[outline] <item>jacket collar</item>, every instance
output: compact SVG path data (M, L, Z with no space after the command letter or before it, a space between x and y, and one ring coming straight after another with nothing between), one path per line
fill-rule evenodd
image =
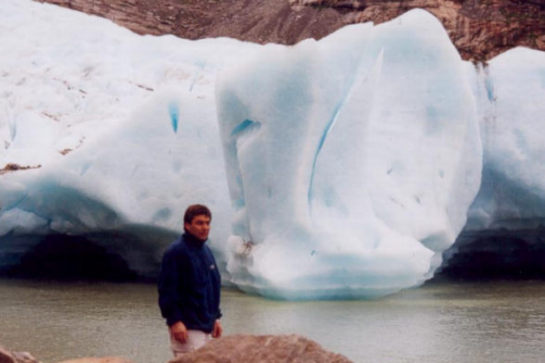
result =
M206 241L205 239L204 241L199 239L193 235L187 232L184 232L184 234L182 236L187 245L194 248L202 248L202 247Z

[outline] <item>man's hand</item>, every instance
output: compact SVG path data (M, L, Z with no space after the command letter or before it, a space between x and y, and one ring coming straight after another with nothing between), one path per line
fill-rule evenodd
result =
M221 337L223 330L221 324L219 320L216 320L214 324L214 327L212 332L212 336L213 338L217 338Z
M177 322L171 326L170 327L170 332L174 338L174 339L183 344L187 342L188 335L186 327L183 323L184 322L178 321L180 322Z

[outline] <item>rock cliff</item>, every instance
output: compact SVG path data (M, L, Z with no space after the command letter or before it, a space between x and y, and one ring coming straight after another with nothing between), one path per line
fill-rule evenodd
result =
M345 0L289 0L293 7L310 6L319 9L324 7L336 9L342 15L344 23L355 23L371 21L377 23L388 21L409 10L415 8L425 9L433 14L443 23L450 37L464 59L476 61L485 61L506 50L519 45L541 50L545 50L545 1L541 0L526 1L516 0L378 0L349 1Z
M261 43L272 42L286 44L292 44L309 37L319 39L347 24L371 21L377 24L391 19L413 8L422 8L428 10L441 20L464 60L485 61L506 50L519 45L545 50L545 0L305 0L91 0L38 0L105 17L140 34L170 34L189 39L224 36Z

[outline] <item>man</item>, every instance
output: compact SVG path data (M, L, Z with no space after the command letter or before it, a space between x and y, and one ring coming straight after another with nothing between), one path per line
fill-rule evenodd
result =
M199 348L212 338L219 338L222 333L222 327L220 321L221 313L219 308L220 298L220 277L215 260L208 246L205 245L210 230L211 212L205 205L192 205L187 208L184 217L184 234L173 243L164 253L158 285L160 310L169 327L171 347L175 357L182 354Z

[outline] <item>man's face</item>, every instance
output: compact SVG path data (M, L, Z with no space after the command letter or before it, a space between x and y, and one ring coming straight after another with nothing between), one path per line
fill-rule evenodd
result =
M210 229L210 218L205 215L197 215L192 219L191 223L185 223L184 226L186 231L204 242L208 237Z

